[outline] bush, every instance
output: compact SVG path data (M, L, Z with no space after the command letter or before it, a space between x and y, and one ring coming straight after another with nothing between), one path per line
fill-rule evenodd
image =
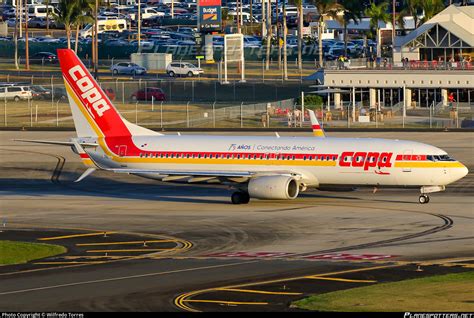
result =
M321 96L312 94L310 95L305 95L304 100L304 105L306 109L317 110L321 109L323 104L323 99ZM299 105L301 105L301 97L297 99L298 106Z

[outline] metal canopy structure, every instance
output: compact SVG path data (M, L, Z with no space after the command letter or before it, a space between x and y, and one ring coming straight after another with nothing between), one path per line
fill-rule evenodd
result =
M473 20L474 22L474 6L463 6L451 5L434 17L406 36L398 39L395 46L400 47L406 47L442 49L472 49L474 46Z
M472 48L473 46L468 43L457 36L448 30L438 24L430 25L430 28L414 39L405 45L410 47L429 48L456 48L460 49L465 48Z
M337 88L331 89L330 88L328 89L320 90L308 92L305 94L331 94L333 93L348 94L352 92L350 90L346 90L338 89Z

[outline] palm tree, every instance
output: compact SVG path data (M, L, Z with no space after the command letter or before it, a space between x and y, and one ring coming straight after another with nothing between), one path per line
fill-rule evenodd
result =
M15 67L18 71L19 68L18 59L18 35L19 17L19 11L20 9L18 5L17 5L15 9L15 22L14 37L15 55Z
M390 14L387 13L389 2L383 2L377 5L372 1L370 5L365 11L365 15L370 17L370 27L376 30L377 55L377 57L381 57L381 43L380 34L379 21L386 23L390 20Z
M418 26L419 22L418 12L420 12L422 8L421 4L423 0L404 0L404 7L399 14L398 19L398 24L404 27L404 22L403 18L409 16L413 18L415 30Z
M267 0L267 3L265 4L262 1L262 5L267 5L266 12L266 22L267 28L266 26L267 31L266 40L266 64L265 66L266 70L269 70L270 64L270 56L272 43L272 11L271 4L270 0Z
M344 30L344 55L347 56L347 46L348 38L347 34L348 32L347 27L351 20L352 21L356 24L358 24L362 16L362 13L360 9L360 1L354 0L343 0L339 2L343 5L344 9L343 10L343 19L342 19Z
M76 27L75 48L75 53L77 54L78 49L79 35L79 31L85 24L90 23L94 23L94 18L93 20L92 16L94 9L94 1L92 0L75 0L76 4L81 12L81 14L77 15L75 19L74 23Z
M424 15L424 16L420 21L421 24L424 23L432 18L441 11L444 10L445 6L444 5L443 0L421 0L421 8L423 9Z
M284 80L288 80L288 73L287 54L287 47L286 43L287 39L287 33L286 4L286 0L283 0L283 64L284 76Z
M50 18L50 11L49 13L50 8L49 4L49 0L46 0L46 29L48 36L49 34L49 25L50 21L49 16Z
M52 14L56 22L64 24L66 32L67 41L68 49L71 49L71 31L72 27L76 22L78 18L82 13L82 12L78 5L78 1L64 0L60 0L58 4L57 10L57 14Z
M302 38L303 18L303 0L290 0L290 3L296 6L297 7L298 21L298 69L301 70L302 68L302 42L303 36Z
M322 41L323 25L325 18L329 17L339 21L340 19L337 13L343 10L343 6L334 0L313 0L318 12L319 17L318 20L318 35L319 57L319 64L321 68L323 65L323 56Z

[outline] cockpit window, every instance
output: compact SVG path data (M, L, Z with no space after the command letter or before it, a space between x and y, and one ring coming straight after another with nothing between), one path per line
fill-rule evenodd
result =
M428 155L427 158L427 160L432 161L454 161L456 160L452 158L447 155Z

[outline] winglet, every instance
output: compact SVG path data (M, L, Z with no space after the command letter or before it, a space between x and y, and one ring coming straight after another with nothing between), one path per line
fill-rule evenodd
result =
M308 110L308 111L310 115L311 124L313 132L313 135L317 137L322 137L322 138L326 137L324 131L320 125L313 110Z

